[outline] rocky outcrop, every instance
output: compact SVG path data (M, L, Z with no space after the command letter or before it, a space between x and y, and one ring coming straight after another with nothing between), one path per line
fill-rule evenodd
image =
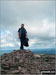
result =
M55 55L50 55L38 54L34 54L32 51L28 50L14 50L14 51L10 53L6 53L0 57L1 63L1 74L4 75L2 74L15 75L13 74L17 75L15 74L23 75L21 74L26 75L42 75L40 74L42 70L48 70L46 71L51 70L55 70Z

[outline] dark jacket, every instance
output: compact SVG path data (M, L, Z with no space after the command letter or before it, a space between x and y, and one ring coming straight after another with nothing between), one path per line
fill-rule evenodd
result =
M20 33L20 40L23 44L23 45L27 47L28 45L29 47L28 43L29 39L27 37L26 39L26 34L27 32L25 28L19 28L18 32Z

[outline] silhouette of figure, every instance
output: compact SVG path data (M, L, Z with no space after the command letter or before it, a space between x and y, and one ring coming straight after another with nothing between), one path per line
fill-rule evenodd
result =
M24 29L24 24L21 24L21 28L19 28L18 32L18 36L20 40L21 44L20 49L22 49L23 51L24 47L22 46L26 45L24 46L28 46L28 45L27 32L25 28Z

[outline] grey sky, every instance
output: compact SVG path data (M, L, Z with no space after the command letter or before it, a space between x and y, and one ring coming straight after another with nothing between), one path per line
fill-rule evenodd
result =
M55 47L54 43L55 35L55 1L51 1L49 0L47 1L0 1L1 5L1 21L0 19L1 23L0 21L1 27L1 35L2 43L1 41L2 45L1 43L2 48L6 46L7 47L11 46L12 47L17 47L19 44L18 36L17 35L18 28L20 27L21 23L24 23L25 25L26 30L27 28L29 39L30 39L29 44L30 42L30 47L28 48L50 48Z

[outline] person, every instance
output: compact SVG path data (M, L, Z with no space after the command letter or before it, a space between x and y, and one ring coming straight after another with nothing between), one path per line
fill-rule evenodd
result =
M21 28L18 29L18 36L20 40L21 44L20 49L22 49L23 51L24 47L25 40L27 37L27 32L25 28L24 29L24 24L21 24Z

